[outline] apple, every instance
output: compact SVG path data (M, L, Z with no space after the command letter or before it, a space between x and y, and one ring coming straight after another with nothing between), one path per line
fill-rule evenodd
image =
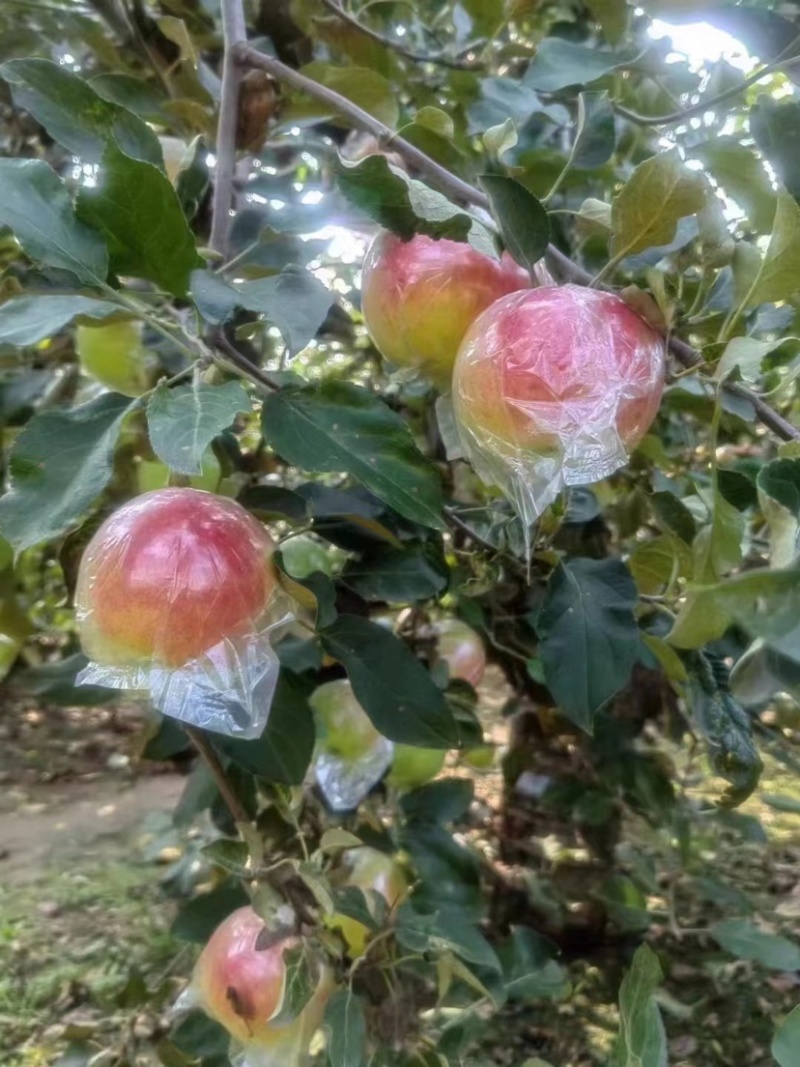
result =
M136 482L139 493L144 493L167 487L175 480L181 479L192 488L213 492L218 489L222 478L222 468L213 450L210 446L204 452L201 462L201 475L173 475L169 467L159 460L151 460L139 458L135 461L136 469Z
M413 746L396 744L390 772L387 778L388 784L400 791L406 791L419 787L437 776L444 764L445 752L439 749L430 749Z
M228 1031L246 1050L244 1062L255 1067L297 1067L308 1062L311 1039L323 1022L325 1004L333 987L326 968L321 967L317 989L296 1019L282 1025L271 1022L281 1009L286 991L287 971L284 956L286 951L298 943L297 939L276 929L271 937L267 926L250 906L235 910L214 932L198 958L189 988L178 1007L199 1007ZM263 948L259 944L259 936L266 942Z
M491 481L518 483L524 490L541 482L538 510L552 499L561 484L582 484L607 477L625 463L627 454L644 436L657 413L664 385L665 340L615 294L571 285L541 288L504 296L479 316L466 332L456 362L453 378L454 411L464 446L477 471Z
M402 868L393 857L374 848L364 846L345 851L342 858L346 874L343 885L356 887L367 893L376 893L383 897L391 910L398 905L408 892L408 883ZM340 930L348 946L350 956L355 959L363 955L371 933L369 927L355 919L341 914L336 914L326 921L332 928Z
M274 543L264 527L235 501L191 488L170 488L140 495L119 509L103 523L87 546L80 565L76 593L77 618L84 651L97 663L120 667L143 665L178 668L227 639L255 632L278 585L271 560Z
M309 699L317 724L322 748L329 754L348 761L355 761L367 754L382 740L382 736L372 723L357 700L348 679L337 679L319 686Z
M142 323L135 320L123 320L93 325L77 325L75 336L75 346L78 357L85 372L110 390L132 397L140 396L153 386L152 373L153 361L142 343Z
M319 541L307 535L299 535L289 538L281 543L281 553L283 568L290 577L297 579L303 579L318 571L329 576L332 572L332 563L330 555Z
M463 622L453 617L438 622L433 626L438 638L438 656L447 663L450 678L464 680L474 687L478 686L483 678L486 666L486 655L484 645L478 634Z
M367 329L383 356L398 367L419 369L440 388L449 389L452 370L461 338L474 319L502 295L530 287L530 276L506 254L498 261L479 253L468 244L419 235L406 242L384 230L375 237L367 253L362 272L362 308Z

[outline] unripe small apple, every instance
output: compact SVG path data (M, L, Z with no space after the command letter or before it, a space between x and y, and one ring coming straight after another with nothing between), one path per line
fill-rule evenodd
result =
M94 662L119 667L153 664L176 669L225 640L255 632L277 587L271 556L275 545L264 527L236 502L194 489L170 488L138 496L110 516L95 534L86 549L80 565L76 594L77 617L83 648Z
M618 469L649 428L657 412L663 390L665 350L664 339L615 294L569 285L541 288L503 297L476 319L463 338L453 374L453 407L468 454L480 473L502 485L502 476L523 486L541 481L540 502L548 503L560 486L601 480Z
M343 854L343 863L348 872L343 885L357 887L366 893L373 892L382 896L391 910L402 900L408 889L408 884L403 870L393 857L374 848L364 846L349 850ZM356 958L363 955L371 932L366 925L348 916L336 914L327 922L331 927L340 930L347 944L351 957Z
M385 230L377 235L367 253L362 272L362 308L368 331L383 356L398 367L418 369L440 388L449 389L452 369L462 337L474 319L502 295L530 287L530 276L506 252L499 261L479 253L468 244L418 235L406 242Z
M150 460L139 458L136 462L136 482L139 494L169 487L174 476L179 480L178 485L188 483L189 487L214 493L218 489L222 476L221 466L212 448L208 447L204 453L201 462L202 471L200 475L173 476L169 467L159 460Z
M318 986L313 995L296 1019L282 1025L273 1025L272 1020L280 1013L285 994L287 973L284 955L298 940L277 930L272 937L263 920L249 907L243 907L232 913L215 931L197 960L188 994L183 1001L184 1006L198 1006L227 1030L245 1049L245 1062L256 1067L297 1067L308 1062L308 1049L315 1031L322 1025L325 1005L333 987L327 969L321 966Z
M85 372L110 390L132 397L140 396L153 386L152 375L153 362L142 343L142 323L134 320L123 320L95 325L77 325L75 336L75 346L78 357Z
M365 755L381 740L382 736L372 723L357 700L348 679L337 679L320 685L308 699L316 718L322 748L330 754L346 760L354 761Z
M438 656L447 663L450 678L464 680L474 687L478 686L483 678L486 666L486 655L484 645L479 635L466 624L455 618L439 620L434 626L438 639Z
M387 784L400 791L407 791L423 785L436 777L444 765L445 753L442 749L432 749L396 744L392 764L387 779Z

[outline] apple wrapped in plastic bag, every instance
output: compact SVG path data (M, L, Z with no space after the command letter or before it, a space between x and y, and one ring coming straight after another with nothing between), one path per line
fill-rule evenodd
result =
M241 738L260 737L267 722L280 667L271 645L276 629L291 618L272 565L274 542L263 526L235 501L190 488L170 488L143 494L121 507L102 524L88 545L81 562L76 593L76 610L81 643L91 662L78 676L77 683L148 692L153 705L162 713L198 727Z
M665 340L618 296L605 292L569 285L534 289L501 297L476 319L464 337L454 367L452 397L455 419L464 453L483 480L500 488L513 504L528 527L565 487L587 484L608 477L626 463L630 452L646 433L657 413L664 385Z
M301 945L301 940L276 923L271 928L249 907L242 907L228 916L214 932L198 958L190 984L176 1002L174 1011L179 1014L198 1007L225 1028L231 1036L230 1061L237 1067L304 1067L311 1062L310 1047L313 1036L323 1023L325 1006L334 986L330 970L320 959L308 959L315 981L308 1000L297 1015L288 1012L285 1005L287 986L287 954Z
M317 687L309 701L314 715L319 743L313 766L313 776L327 804L333 811L347 811L355 809L384 775L392 762L395 746L377 731L356 698L348 679L337 679Z

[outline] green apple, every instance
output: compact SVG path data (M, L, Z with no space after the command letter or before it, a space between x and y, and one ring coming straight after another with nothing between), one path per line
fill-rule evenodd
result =
M222 475L221 466L212 448L208 447L203 455L201 464L202 474L189 476L173 475L168 466L159 460L149 460L141 458L136 461L136 475L138 491L142 493L165 488L171 485L183 485L196 489L217 492Z
M435 778L444 765L445 755L444 750L417 747L395 744L393 763L387 779L388 784L400 791L407 791L418 787Z
M315 716L322 747L327 753L353 762L371 750L381 737L357 700L348 679L338 679L319 686L312 695L309 701Z
M151 360L142 343L142 324L134 320L124 320L96 325L78 325L75 334L75 347L82 367L85 372L110 390L132 397L140 396L152 387Z

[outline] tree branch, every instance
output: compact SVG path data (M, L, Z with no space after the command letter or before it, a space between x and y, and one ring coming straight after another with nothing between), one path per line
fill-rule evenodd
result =
M221 6L224 46L222 84L216 143L216 163L215 167L210 246L221 255L226 257L236 158L236 137L241 76L241 68L237 60L235 46L240 42L246 41L246 26L242 0L224 0Z
M240 44L234 49L241 63L265 70L278 80L327 104L333 110L349 119L355 127L371 134L381 143L399 154L434 186L454 201L470 204L489 210L491 206L488 196L479 189L460 179L364 110L338 93L308 78L292 68L246 44ZM764 401L739 383L728 383L722 386L725 391L751 403L758 419L783 440L800 439L800 431L775 411ZM551 243L547 250L548 260L564 280L585 286L592 282L592 276ZM695 349L679 338L672 336L667 341L670 352L684 367L701 369L705 363Z
M447 56L443 51L432 53L419 53L405 47L400 41L386 37L366 26L342 8L336 0L320 0L324 7L368 38L395 52L399 55L414 62L431 63L447 67L451 69L477 69L477 65L470 62Z
M641 126L656 126L677 124L704 112L715 108L720 104L739 95L766 75L779 69L792 66L800 62L800 55L785 59L781 58L800 42L800 36L782 50L780 56L771 61L749 76L740 84L732 87L708 99L702 99L690 107L660 116L646 116L628 109L614 102L613 107L617 114Z
M250 819L243 805L235 793L226 775L223 767L212 745L198 728L184 724L184 728L207 767L223 800L227 807L235 823L248 824Z

